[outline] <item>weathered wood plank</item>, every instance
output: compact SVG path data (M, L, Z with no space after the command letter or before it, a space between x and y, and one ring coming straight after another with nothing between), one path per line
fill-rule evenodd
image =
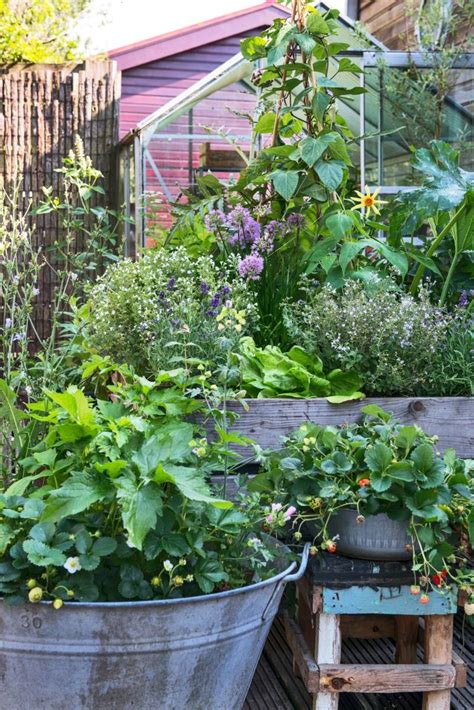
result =
M199 163L200 168L208 170L241 170L246 167L247 163L235 149L212 149L210 142L205 142L200 146Z
M316 617L315 658L320 671L320 689L313 697L313 710L337 710L338 706L338 696L330 693L326 692L326 686L322 683L321 668L326 664L340 664L342 644L340 622L338 614L319 613Z
M331 664L319 664L320 678L320 686L328 694L344 692L367 693L375 692L380 693L398 693L422 691L428 689L438 692L450 693L449 689L454 687L455 677L454 667L449 664L428 664L424 665L400 664L373 664L369 665Z
M401 664L412 664L416 663L417 653L418 631L418 616L399 615L395 617L396 629L396 655L395 662Z
M394 615L400 615L427 616L435 614L440 615L451 615L457 612L457 589L442 594L434 591L430 595L429 604L421 605L418 598L410 594L410 586L392 587L359 587L353 586L347 589L332 589L324 586L323 593L323 611L328 614L365 614L370 613Z
M285 635L292 652L294 662L299 672L307 690L312 693L316 692L319 688L319 669L313 657L300 628L287 614L284 615L285 631Z
M263 448L276 448L281 445L281 438L306 421L335 426L356 421L361 417L361 409L368 404L375 404L392 413L405 424L418 424L430 435L439 436L439 450L453 447L461 458L469 458L474 456L474 397L424 398L368 398L360 402L350 402L340 405L332 405L324 399L248 399L244 401L249 411L244 410L242 403L236 402L229 403L229 409L238 413L239 417L232 428L249 437ZM244 449L244 455L252 455L251 449Z
M467 685L467 665L463 659L453 650L452 655L452 664L455 670L455 688L465 688Z
M455 669L456 678L455 683L455 688L465 688L468 684L468 665L464 659L453 649L452 656L452 664ZM425 619L421 617L418 620L418 642L424 649L425 645ZM460 647L463 653L467 652L465 645L465 633L472 637L472 632L469 627L466 629L462 628L460 642ZM462 604L459 604L460 610L457 615L463 614L462 608ZM453 637L453 642L456 642L456 633L454 630ZM474 697L473 699L473 708L474 706ZM462 591L459 596L461 597Z
M453 648L453 617L450 615L436 615L425 618L424 648L425 652L424 656L425 664L442 664L451 663ZM424 693L423 702L423 710L450 710L451 693L450 690L433 689L433 691ZM452 665L453 673L453 685L448 687L454 687L456 673Z
M395 617L375 614L359 615L352 615L349 614L340 616L342 638L349 638L365 639L376 638L387 638L385 637L395 638L397 630ZM417 617L409 617L415 619L417 625L418 623ZM416 630L418 635L418 624Z

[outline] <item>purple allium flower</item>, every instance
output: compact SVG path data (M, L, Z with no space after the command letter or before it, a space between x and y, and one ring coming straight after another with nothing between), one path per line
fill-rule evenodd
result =
M238 270L241 277L247 278L253 280L257 280L262 272L264 267L264 260L258 253L255 252L241 259L238 265Z
M209 304L210 308L217 308L220 304L222 299L221 294L218 292L214 294L214 295L211 299L210 303Z
M205 217L204 222L205 226L208 231L212 232L217 229L217 230L221 229L225 226L226 222L226 217L224 213L220 210L211 210Z
M200 285L201 294L206 295L209 293L210 288L208 284L206 282L202 281Z
M267 224L265 228L265 232L266 232L274 238L276 238L283 235L286 229L286 225L282 222L278 220L272 220Z
M167 284L167 288L168 290L172 290L174 287L176 282L176 278L175 277L171 277L168 282Z
M230 287L227 285L225 285L222 290L222 293L224 296L230 293L231 291Z
M17 342L22 341L26 339L26 334L24 333L15 333L12 339L14 341L12 342Z
M287 226L290 228L298 228L302 227L305 221L305 219L303 215L295 213L293 213L287 217Z
M265 227L260 237L254 247L259 251L268 253L272 251L275 239L281 238L284 234L286 230L286 226L283 222L276 220L271 220Z
M230 245L234 245L238 243L242 246L255 244L259 238L261 233L261 227L259 223L253 219L248 209L238 205L229 214L226 221L227 227L233 232L228 240Z
M460 295L458 305L461 307L466 307L469 303L469 301L470 297L474 297L474 290L470 290L469 293L467 290L463 290Z

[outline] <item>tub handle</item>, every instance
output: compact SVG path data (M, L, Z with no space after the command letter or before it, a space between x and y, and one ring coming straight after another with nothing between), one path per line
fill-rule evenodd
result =
M305 573L308 561L309 555L310 543L306 543L303 550L299 567L295 573L285 575L275 587L271 596L262 614L261 621L265 621L268 611L271 609L273 600L281 588L289 582L299 580ZM294 568L294 563L290 569Z
M302 554L300 564L298 569L295 573L286 575L283 581L286 583L299 580L305 573L309 557L310 542L305 544Z

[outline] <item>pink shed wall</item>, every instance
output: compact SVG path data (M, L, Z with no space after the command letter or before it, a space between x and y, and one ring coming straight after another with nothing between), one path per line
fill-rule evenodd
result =
M183 91L236 54L240 49L240 39L262 32L263 27L254 29L250 32L240 34L156 61L150 62L130 69L122 70L122 82L120 116L120 136L122 137L139 122L162 105Z

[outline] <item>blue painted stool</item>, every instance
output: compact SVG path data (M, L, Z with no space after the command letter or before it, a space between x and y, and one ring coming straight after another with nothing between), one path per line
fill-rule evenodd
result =
M446 592L431 592L429 603L424 605L410 591L413 577L408 565L400 562L375 562L351 559L325 553L313 558L305 576L297 585L297 623L286 617L287 638L293 653L294 669L302 678L313 699L312 710L336 710L340 692L375 693L423 692L423 710L449 710L452 687L464 687L466 683L466 668L462 660L452 652L453 616L457 610L457 589ZM396 639L396 658L393 664L341 664L341 640L345 638L377 638L390 637ZM424 644L424 664L415 662L419 637Z

